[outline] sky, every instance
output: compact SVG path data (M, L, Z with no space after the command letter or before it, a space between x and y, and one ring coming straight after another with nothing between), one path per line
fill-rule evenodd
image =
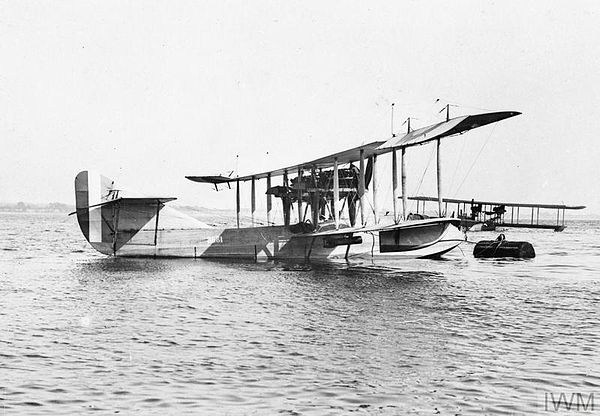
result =
M597 144L600 128L600 5L597 1L316 2L208 1L62 1L0 1L0 202L74 202L73 179L80 170L94 170L147 195L179 197L179 203L207 207L233 207L234 192L216 192L208 186L187 181L185 175L216 174L233 170L242 175L294 164L372 141L388 139L391 133L390 104L395 103L395 132L405 131L401 121L413 116L412 127L421 127L442 119L441 108L451 102L451 116L508 109L523 115L442 142L444 189L446 197L491 199L518 202L584 204L588 213L600 213L600 148ZM435 195L435 159L432 145L407 150L409 194ZM380 162L382 197L389 204L389 159Z

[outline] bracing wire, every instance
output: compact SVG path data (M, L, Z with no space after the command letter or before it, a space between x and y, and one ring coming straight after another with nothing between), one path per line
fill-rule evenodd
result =
M424 170L418 185L413 195L417 195L420 190L421 187L424 180L424 178L429 167L433 158L433 156L435 152L435 147L432 147L431 153L426 166Z
M491 138L496 128L497 124L494 124L493 127L478 153L474 159L465 176L455 192L455 196L459 192L462 186L468 177L476 162L485 148L487 144Z
M450 185L449 189L451 189L454 185L454 180L458 171L458 167L460 166L464 152L466 141L463 136L462 140L462 144L458 160L456 164L455 168L450 181ZM456 196L456 192L455 192L451 195Z
M453 100L449 100L443 97L441 97L437 98L441 101L447 102L451 102L452 104L453 105L465 108L470 109L485 111L490 111L488 112L494 111L493 109L489 109L477 107L465 104L459 103Z
M383 196L383 199L380 198L380 202L382 202L383 203L379 206L381 211L381 207L385 207L386 210L392 208L389 208L389 201L392 201L392 205L393 203L393 196L391 196L392 192L391 187L387 186L385 188L385 192ZM378 190L382 189L381 188L381 184L379 182L378 184Z
M368 195L367 197L367 201L370 207L371 212L373 212L374 218L378 215L375 211L375 202L373 196L370 199ZM372 181L371 186L373 186L373 191L374 191L372 195L375 195L375 194L379 195L379 191L381 191L382 187L381 183L377 180L377 186L375 187ZM383 201L387 202L390 192L390 188L386 187L385 195L383 195L384 199L382 201L381 195L378 199L380 203ZM381 205L380 207L379 206L381 212Z
M412 195L418 195L426 174L429 167L433 158L433 156L435 152L435 147L432 147L432 149L426 166L421 177L416 189L413 193ZM414 201L411 203L414 204ZM408 206L407 209L408 211Z

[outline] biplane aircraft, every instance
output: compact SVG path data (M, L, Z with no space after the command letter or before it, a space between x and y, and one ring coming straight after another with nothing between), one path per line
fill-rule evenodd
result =
M444 212L448 212L448 203L451 209L455 208L455 212L461 220L461 225L467 229L480 225L482 231L493 231L496 227L550 229L556 231L562 231L566 228L565 221L565 210L581 210L586 206L571 206L560 204L515 203L507 202L493 202L489 201L443 198ZM437 197L415 196L407 199L417 201L416 213L424 215L426 202L438 202ZM556 222L540 222L540 210L556 210Z
M131 199L124 190L117 192L114 183L103 176L83 171L75 177L76 209L77 218L84 236L95 249L106 255L156 257L199 257L293 259L322 259L355 257L424 258L439 257L464 242L464 234L459 230L461 219L444 217L442 209L440 147L441 139L463 133L475 128L516 116L519 112L494 112L451 118L417 130L410 129L404 134L369 143L314 160L270 171L236 177L222 176L187 176L188 180L215 185L235 185L236 226L226 227L210 226L164 205L173 198L148 197ZM437 142L437 166L439 218L419 218L407 215L405 153L408 148L432 142ZM384 223L378 214L375 182L378 158L391 153L392 161L393 222ZM250 202L252 221L251 227L240 227L240 183L249 181L251 185ZM260 225L256 220L256 183L260 180L266 180L266 203L267 225ZM282 218L275 218L273 214L273 197L281 200ZM400 184L402 199L398 198L398 149L401 154ZM369 194L373 196L372 223L367 224L367 215L371 205L368 201ZM290 211L296 206L297 223L292 223ZM275 177L281 177L281 182L275 186L272 182Z

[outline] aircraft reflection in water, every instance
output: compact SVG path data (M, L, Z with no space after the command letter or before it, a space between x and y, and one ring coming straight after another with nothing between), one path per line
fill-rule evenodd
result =
M186 176L190 180L214 185L236 185L236 227L228 228L211 226L164 205L175 198L151 197L138 197L117 188L113 181L101 175L82 170L75 179L76 213L80 227L85 237L95 249L103 253L117 256L300 259L317 259L363 257L408 258L439 257L464 241L460 218L446 218L443 208L440 153L441 139L518 115L518 112L494 112L450 118L423 128L412 130L384 141L376 141L311 161L271 171L237 177L225 176ZM405 153L408 148L434 141L437 147L438 218L428 218L418 215L407 215ZM378 158L388 154L392 157L393 222L384 224L379 217L377 178ZM251 227L240 227L240 182L251 182ZM256 219L256 180L266 180L267 225L259 225ZM281 200L282 218L273 218L273 197ZM401 158L399 195L397 154L399 149ZM291 213L295 206L297 223L292 224ZM281 176L280 184L273 186L272 180ZM367 214L374 220L367 224Z

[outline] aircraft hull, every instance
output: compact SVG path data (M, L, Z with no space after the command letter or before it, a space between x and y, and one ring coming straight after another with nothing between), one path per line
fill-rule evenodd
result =
M402 224L397 229L402 232L410 228L409 239L419 236L417 244L392 245L382 249L381 240L382 231L355 232L353 236L360 237L360 242L353 244L341 244L333 247L329 244L332 237L324 236L313 237L309 234L293 234L283 226L240 228L163 229L155 229L151 226L141 230L129 241L114 251L110 244L100 243L91 243L97 250L105 254L126 257L172 257L195 258L264 259L295 260L317 260L355 258L387 258L391 259L437 257L451 250L464 241L464 236L454 224L445 219L431 220L413 220Z
M322 225L316 232L294 233L289 229L302 229L302 227L262 226L239 228L216 227L199 221L165 205L171 198L140 197L122 196L123 191L116 191L113 182L108 178L83 171L78 174L75 181L77 217L83 235L94 248L103 254L126 257L167 257L253 259L314 260L356 258L416 258L441 256L464 241L464 235L459 232L460 219L438 218L411 220L398 224L382 225L358 228L343 228L336 230L331 223Z

